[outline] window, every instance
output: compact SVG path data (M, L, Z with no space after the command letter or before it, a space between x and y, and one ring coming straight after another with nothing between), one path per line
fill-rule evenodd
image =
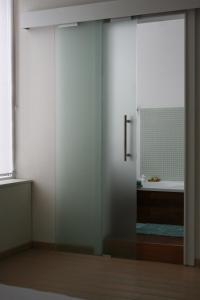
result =
M12 18L12 0L0 0L0 179L10 177L13 175L13 125L12 92Z

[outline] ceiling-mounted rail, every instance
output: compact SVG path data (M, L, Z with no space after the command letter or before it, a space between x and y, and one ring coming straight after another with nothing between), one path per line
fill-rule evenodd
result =
M50 26L54 26L71 23L80 22L99 20L133 16L161 13L192 9L196 8L200 8L200 0L150 0L113 0L111 1L101 2L89 4L80 5L51 9L36 11L32 11L23 13L21 17L20 23L20 27L27 29L33 28Z

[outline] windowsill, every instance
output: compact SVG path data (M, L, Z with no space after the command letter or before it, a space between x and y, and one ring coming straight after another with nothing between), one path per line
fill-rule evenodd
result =
M32 180L22 179L6 179L4 180L0 180L0 188L4 186L19 184L27 183L32 182Z

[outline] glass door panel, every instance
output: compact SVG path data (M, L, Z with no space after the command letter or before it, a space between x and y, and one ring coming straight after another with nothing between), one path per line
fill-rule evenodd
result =
M101 75L101 58L102 22L86 22L74 27L62 28L58 28L56 32L56 41L57 95L56 108L57 112L56 117L57 121L56 128L56 240L57 244L72 247L81 251L94 252L101 255L101 135Z
M116 21L104 24L103 29L103 233L104 245L109 245L109 240L128 241L132 242L127 244L132 247L132 255L134 258L135 252L136 205L136 20L129 20L127 21ZM104 252L109 252L110 247L104 246Z
M97 254L102 254L102 242L110 238L129 242L133 258L135 254L136 200L136 21L125 21L105 23L99 22L91 22L83 23L75 27L57 29L56 36L57 101L56 108L57 112L56 139L56 242L60 245L71 246L87 250L93 250Z

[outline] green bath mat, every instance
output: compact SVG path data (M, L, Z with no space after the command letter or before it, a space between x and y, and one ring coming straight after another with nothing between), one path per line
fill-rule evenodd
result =
M175 225L156 224L145 223L137 223L136 226L136 233L138 234L153 235L164 236L179 237L183 237L184 235L184 228L183 226Z

